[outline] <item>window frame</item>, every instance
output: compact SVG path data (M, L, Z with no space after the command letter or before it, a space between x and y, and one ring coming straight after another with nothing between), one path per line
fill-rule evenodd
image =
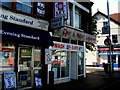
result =
M77 28L81 29L82 27L81 20L81 16L80 9L77 7L75 7L75 24L75 28ZM76 26L77 25L76 20L76 15L80 16L79 17L79 24L78 25L80 26ZM77 20L78 20L78 19L77 18Z
M22 12L30 14L33 14L34 13L33 9L34 8L33 5L34 7L34 3L32 1L31 3L30 1L31 5L27 4L26 3L19 0L16 0L16 10ZM17 7L17 4L20 4L25 6L26 7L32 8L30 10L30 12L28 11L23 10L25 9L21 10L20 8L20 11Z

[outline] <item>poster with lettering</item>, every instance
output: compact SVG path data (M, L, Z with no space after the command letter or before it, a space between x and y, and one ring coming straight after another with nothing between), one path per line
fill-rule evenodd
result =
M9 89L14 90L16 87L16 77L15 72L11 71L7 71L5 72L4 73L4 89L7 90L11 90Z

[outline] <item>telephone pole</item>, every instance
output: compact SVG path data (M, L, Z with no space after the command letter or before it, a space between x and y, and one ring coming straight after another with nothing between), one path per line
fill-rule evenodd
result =
M108 63L109 67L109 76L111 76L112 72L112 64L111 51L111 44L110 42L109 49L109 54L110 58L109 56L108 61L109 65ZM109 34L109 38L111 41L111 36L110 25L110 21L109 8L109 1L107 0L107 8L108 20L108 24Z

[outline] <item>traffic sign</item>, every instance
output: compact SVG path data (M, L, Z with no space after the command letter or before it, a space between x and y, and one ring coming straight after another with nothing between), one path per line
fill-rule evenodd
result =
M108 38L107 37L104 41L104 44L107 46L111 45L111 40Z

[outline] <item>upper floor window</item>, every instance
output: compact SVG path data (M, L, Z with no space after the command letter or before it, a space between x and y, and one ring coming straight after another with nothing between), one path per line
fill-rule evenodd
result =
M103 24L102 30L102 34L108 34L109 32L108 22L106 21L104 21Z
M33 4L32 0L29 0L29 2L23 2L23 0L17 0L16 7L17 10L29 13L32 13L33 8Z
M12 3L13 2L3 2L3 0L0 0L0 5L5 5L3 6L11 7Z
M68 12L68 18L66 22L67 25L72 26L72 6L69 2L69 4L68 7L69 5Z
M68 20L66 22L67 25L71 26L71 21L72 17L71 19L72 11L70 10L68 10Z
M75 28L81 28L81 16L80 12L78 8L75 8Z

